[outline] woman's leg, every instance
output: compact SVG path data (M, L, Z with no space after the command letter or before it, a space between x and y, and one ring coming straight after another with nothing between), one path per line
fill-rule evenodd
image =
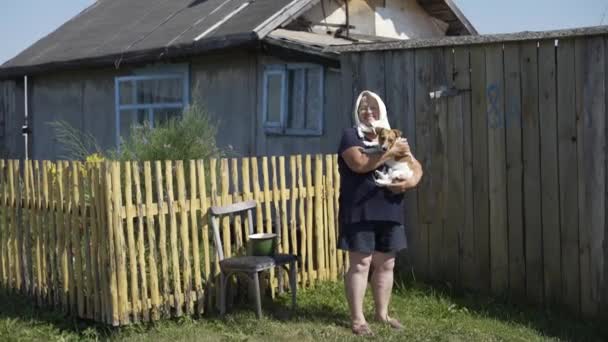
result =
M345 277L345 285L347 300L349 305L351 316L351 321L353 326L367 324L363 312L363 301L367 285L369 269L372 259L372 254L349 251L349 259L350 265Z
M393 284L393 277L395 261L395 253L388 253L374 252L372 260L373 267L372 280L371 279L374 298L376 314L376 319L384 321L388 321L388 310Z

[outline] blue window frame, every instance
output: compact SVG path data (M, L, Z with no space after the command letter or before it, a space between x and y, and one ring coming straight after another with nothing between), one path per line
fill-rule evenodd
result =
M323 133L324 101L324 70L322 66L311 64L275 64L265 66L263 81L263 100L262 108L264 129L267 134L284 135L319 136Z
M132 125L147 122L152 126L159 122L167 120L172 117L180 115L189 103L189 80L187 67L177 66L175 67L161 67L149 68L135 71L133 76L115 77L116 134L116 145L120 146L120 139L128 134Z

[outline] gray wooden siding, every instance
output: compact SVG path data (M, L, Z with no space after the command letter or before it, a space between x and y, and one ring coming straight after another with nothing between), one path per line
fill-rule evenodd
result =
M255 127L257 120L256 104L258 100L256 93L256 67L257 59L255 54L251 53L209 56L194 59L191 63L191 87L192 101L201 101L213 118L217 120L219 127L217 138L218 145L228 149L235 155L247 156L255 153L254 147Z
M93 135L102 148L114 148L115 144L114 133L115 122L114 105L114 73L110 70L103 71L74 72L41 76L29 79L31 83L30 104L31 126L33 131L32 142L32 159L52 159L61 158L66 152L55 136L53 130L49 127L49 123L58 120L66 121L76 128Z
M21 134L21 128L24 122L24 115L23 110L24 106L23 89L23 83L10 80L0 82L0 157L19 158L24 156L24 140Z

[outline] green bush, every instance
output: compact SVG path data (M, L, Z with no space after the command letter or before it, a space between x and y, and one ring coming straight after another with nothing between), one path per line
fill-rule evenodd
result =
M217 124L212 120L204 108L199 104L195 103L186 109L182 116L174 117L165 122L158 124L152 127L148 121L141 125L134 125L131 129L130 136L122 141L116 159L123 160L151 161L156 160L182 160L203 159L222 156L222 152L216 145Z
M122 140L118 151L114 150L104 151L96 141L95 137L91 133L81 131L62 120L50 122L49 125L53 130L57 139L63 148L64 154L58 157L63 159L84 161L109 159L114 160L133 160L144 161L167 160L182 160L203 159L224 156L223 151L217 147L216 142L217 125L210 117L202 105L195 103L186 109L182 115L174 117L165 122L158 123L153 127L149 122L139 125L132 126L129 137Z

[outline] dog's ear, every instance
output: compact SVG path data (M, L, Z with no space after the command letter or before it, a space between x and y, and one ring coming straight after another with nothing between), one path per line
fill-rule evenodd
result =
M402 137L402 133L401 131L397 129L396 129L391 130L395 133L396 137L396 138L400 138Z
M384 129L385 128L380 127L376 127L375 126L374 131L377 135L381 135L381 134Z

